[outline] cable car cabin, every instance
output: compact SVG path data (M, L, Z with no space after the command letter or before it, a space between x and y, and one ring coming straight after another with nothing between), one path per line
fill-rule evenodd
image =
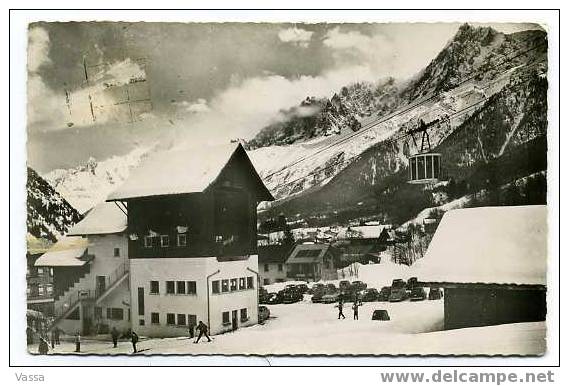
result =
M409 157L409 178L408 182L412 184L425 184L438 182L441 172L441 153L420 153L410 156Z

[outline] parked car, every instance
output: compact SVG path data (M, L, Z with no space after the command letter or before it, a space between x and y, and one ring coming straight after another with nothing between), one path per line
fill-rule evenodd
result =
M408 279L406 286L408 290L412 290L416 287L418 286L418 282L417 277L412 277Z
M258 311L258 315L259 323L262 323L270 317L270 311L268 307L264 306L259 306Z
M327 284L326 283L326 287L327 291L331 292L334 291L332 292L337 292L337 289L335 285L331 283Z
M279 293L269 293L268 295L266 304L278 304L282 303L282 299Z
M300 293L303 294L307 293L309 289L308 285L306 284L297 284L296 286Z
M442 298L443 296L442 290L440 288L436 287L431 287L429 291L428 299L431 300L437 300Z
M422 301L426 299L427 295L423 287L414 287L411 291L411 293L409 297L411 301Z
M351 289L351 285L349 281L347 280L343 280L339 282L339 290L342 291L348 291Z
M395 289L402 288L406 288L406 283L404 280L400 279L394 279L391 286L392 290Z
M365 302L370 302L378 300L379 296L379 292L374 288L368 288L363 291L361 296L360 299Z
M287 290L289 291L284 290L282 294L282 301L284 304L288 304L295 303L302 300L303 296L299 291L295 290Z
M322 299L322 297L326 294L325 291L318 291L314 293L311 298L312 303L320 303Z
M366 289L367 288L367 284L363 282L358 280L359 281L354 281L351 283L352 287L355 291L362 291Z
M406 289L403 287L396 288L392 287L391 290L389 298L389 302L397 302L406 300L408 296Z
M391 292L391 287L385 286L387 287L382 287L377 298L378 301L389 301L390 296Z
M337 302L339 299L339 293L335 292L337 293L328 293L322 296L322 297L320 301L322 303L328 304Z
M372 316L372 320L387 321L391 320L390 319L390 317L387 311L388 310L381 309L379 310L374 310Z
M262 304L267 304L268 298L269 293L268 292L264 287L260 287L259 290L259 303Z
M313 294L318 291L321 290L323 291L325 289L325 285L321 283L317 283L313 285L308 292L308 293Z

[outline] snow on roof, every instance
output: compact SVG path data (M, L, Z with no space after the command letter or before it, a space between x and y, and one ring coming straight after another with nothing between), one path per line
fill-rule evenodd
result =
M102 202L89 211L85 218L71 228L67 235L72 236L121 233L127 229L127 215L113 202Z
M232 143L227 145L207 146L181 150L173 150L156 153L152 156L147 158L131 175L120 188L109 195L106 201L122 200L140 197L178 194L202 192L210 186L219 176L234 154L241 150L247 156L245 151L240 144ZM267 199L272 199L270 193L266 190ZM263 184L257 174L258 181Z
M64 237L55 244L44 254L37 259L34 266L48 266L52 267L73 266L81 266L87 263L88 259L84 259L88 245L88 241L86 238L78 237Z
M366 225L362 226L354 226L347 228L342 228L339 232L337 236L340 239L354 238L367 239L372 239L379 238L384 229L390 229L392 225Z
M271 263L285 263L291 251L292 247L289 245L270 245L266 246L258 246L258 264Z
M321 262L323 257L330 248L331 248L329 244L298 244L294 249L290 255L286 262L287 264L304 263L316 263Z
M27 233L26 242L27 240L27 250L29 254L34 255L44 253L51 247L53 243L51 241L36 237L29 233Z
M425 282L458 283L528 284L546 285L547 239L547 206L531 206L487 207L452 210L444 215L425 256L415 264L415 273L419 280Z

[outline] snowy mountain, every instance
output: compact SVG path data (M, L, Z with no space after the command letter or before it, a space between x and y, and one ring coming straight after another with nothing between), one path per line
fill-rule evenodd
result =
M76 223L81 220L82 217L78 211L74 208L57 192L53 188L50 184L41 177L32 169L28 167L27 190L27 224L29 239L33 239L48 240L54 242L62 236Z
M322 224L372 216L390 223L400 224L414 217L425 208L442 205L467 193L487 189L546 169L547 81L545 77L547 44L545 31L528 31L507 35L488 28L475 28L465 24L442 51L424 70L388 99L391 104L377 115L358 117L362 127L356 132L343 131L335 136L316 136L304 141L294 140L292 145L284 146L273 145L253 150L250 155L264 180L278 200L267 208L261 219L283 213L288 217L311 219L312 224ZM432 191L406 183L407 156L418 152L411 138L402 138L408 128L415 127L419 119L429 121L446 117L443 124L433 127L429 132L432 147L442 154L445 177L453 182ZM501 205L509 203L496 195L490 199ZM539 181L539 189L544 190L545 184Z
M128 176L131 170L138 165L148 152L149 148L136 148L123 156L114 156L100 162L91 157L85 164L69 169L56 169L43 176L55 189L59 193L72 205L81 213L84 213L97 204L105 200L109 193L117 188Z

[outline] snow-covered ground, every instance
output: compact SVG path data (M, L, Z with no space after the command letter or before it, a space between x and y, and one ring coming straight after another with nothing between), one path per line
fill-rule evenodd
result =
M263 324L241 329L235 332L214 336L211 344L205 340L197 345L187 338L141 339L138 345L142 355L163 354L249 354L253 355L314 354L340 354L347 355L370 354L440 354L444 355L459 354L506 354L533 355L543 353L545 349L545 323L528 323L445 331L441 331L443 316L443 301L431 301L392 303L377 302L364 304L360 309L360 320L352 320L351 304L347 303L344 312L346 319L338 320L335 305L313 304L307 300L295 304L270 306L271 318ZM113 348L109 341L83 339L82 354L130 354L132 350L130 343L125 341L119 343L119 347ZM386 309L391 316L391 321L371 321L371 315L374 309ZM75 345L71 342L64 342L51 353L73 353ZM30 346L30 352L37 352L37 346Z

